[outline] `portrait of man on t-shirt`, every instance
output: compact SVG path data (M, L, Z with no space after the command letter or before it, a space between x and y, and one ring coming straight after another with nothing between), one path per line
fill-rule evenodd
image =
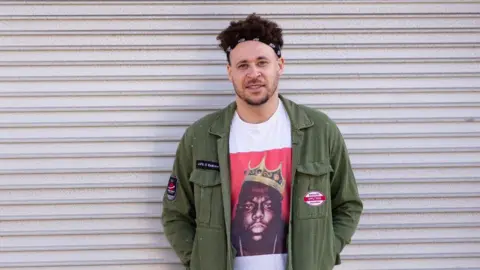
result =
M281 175L281 169L275 172L270 172L259 170L246 171L246 178L243 184L240 192L233 224L234 232L233 230L234 239L233 244L238 252L238 256L249 256L269 254L281 254L286 252L285 235L287 225L282 219L282 195L278 189L269 185L269 180L273 183L278 183L284 181ZM281 184L276 186L281 188Z

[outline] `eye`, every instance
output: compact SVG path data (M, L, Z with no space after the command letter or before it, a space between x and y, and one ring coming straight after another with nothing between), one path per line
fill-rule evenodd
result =
M266 66L268 63L268 61L261 61L257 64L260 66Z
M263 205L265 210L266 209L270 209L272 207L272 203L271 200L266 201Z
M254 204L250 202L246 202L244 205L244 207L247 211L251 211L254 207Z
M241 64L237 67L240 69L246 69L247 67L247 65L245 64Z

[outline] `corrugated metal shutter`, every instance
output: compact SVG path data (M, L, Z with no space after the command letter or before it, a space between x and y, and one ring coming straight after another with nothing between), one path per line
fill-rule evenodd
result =
M279 22L285 30L287 69L281 84L282 92L290 99L319 108L337 121L346 138L366 209L353 243L343 251L343 264L335 269L474 269L480 266L480 45L480 1L368 1L359 1L69 1L1 1L0 7L0 269L136 269L182 269L162 233L160 200L169 174L177 141L187 125L201 116L225 105L233 99L232 88L226 77L224 55L216 46L215 35L233 19L238 19L253 11Z

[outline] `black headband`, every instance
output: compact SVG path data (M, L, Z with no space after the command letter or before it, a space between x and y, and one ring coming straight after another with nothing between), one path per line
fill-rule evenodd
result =
M231 46L230 46L226 49L227 59L229 59L230 52L240 43L243 42L250 40L257 41L261 42L267 45L273 49L278 57L281 57L281 49L279 45L278 44L270 43L263 41L258 38L248 39L244 38L240 38L235 45Z

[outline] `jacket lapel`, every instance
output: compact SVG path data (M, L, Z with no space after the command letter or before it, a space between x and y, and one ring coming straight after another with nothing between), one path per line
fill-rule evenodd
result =
M293 211L293 207L294 197L293 199L295 180L295 175L297 167L300 161L302 145L304 136L304 132L303 129L313 126L313 123L303 109L293 102L285 98L281 95L279 95L280 99L283 103L291 122L292 153L291 172L291 178L290 211L290 217L288 229L287 246L288 253L287 260L287 270L293 270L292 256L293 252L292 245L292 227Z
M225 224L226 232L228 260L230 267L233 267L233 261L234 251L231 242L231 196L229 150L229 138L231 122L236 108L236 104L234 101L222 111L209 129L209 133L217 136L217 152L220 172L222 191L222 197L224 209Z

